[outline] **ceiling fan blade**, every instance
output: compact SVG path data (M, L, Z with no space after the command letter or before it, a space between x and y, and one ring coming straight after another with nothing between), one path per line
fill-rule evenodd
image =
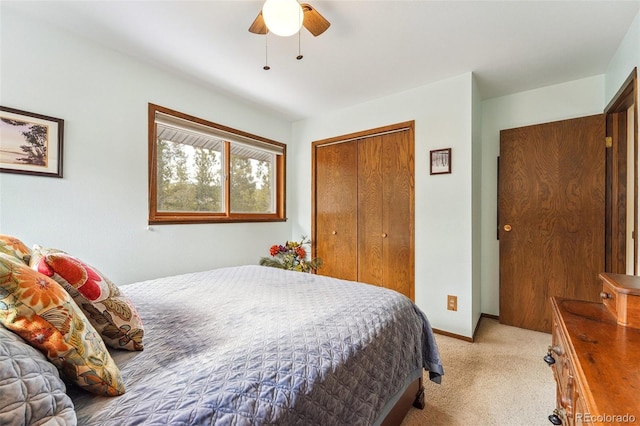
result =
M321 34L328 29L331 24L314 8L310 4L303 3L301 5L304 12L304 16L303 23L304 27L315 36L317 36Z
M260 12L257 16L254 21L251 25L249 29L249 32L257 34L267 34L268 30L263 18L262 11L260 11Z

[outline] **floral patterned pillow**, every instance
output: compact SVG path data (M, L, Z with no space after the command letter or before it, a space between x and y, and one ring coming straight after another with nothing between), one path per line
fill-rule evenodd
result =
M91 323L100 334L106 345L116 349L137 350L143 350L143 340L144 331L142 322L133 303L105 276L96 269L86 264L75 257L61 251L34 246L30 266L45 275L52 278L61 285L72 297L88 318Z
M19 335L30 344L41 351L59 370L63 378L90 392L107 396L114 396L124 394L125 390L119 369L111 357L100 337L73 300L58 283L5 255L0 253L0 321L7 328Z
M7 235L0 234L0 252L5 254L16 258L24 263L28 264L30 259L31 253L31 249L18 239L14 237Z

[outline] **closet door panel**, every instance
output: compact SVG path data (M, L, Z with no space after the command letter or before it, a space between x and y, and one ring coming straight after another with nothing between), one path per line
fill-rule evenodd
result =
M384 200L383 189L383 154L382 137L378 136L358 140L358 277L358 281L378 285L383 285L384 264L383 249L383 228L382 205Z
M318 274L330 276L342 279L357 280L357 231L356 227L357 213L357 145L354 141L350 142L318 147L315 152L315 174L316 202L315 206L316 222L315 234L316 252L314 256L319 257L323 262L322 267L318 269Z
M384 260L383 286L397 291L413 299L414 295L414 222L413 218L414 180L414 154L409 131L402 131L383 136L383 164L384 168L383 201L382 205L383 227L382 234L387 236L383 238L383 256Z

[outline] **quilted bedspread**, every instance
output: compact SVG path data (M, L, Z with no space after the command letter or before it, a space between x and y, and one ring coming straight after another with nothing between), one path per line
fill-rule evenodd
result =
M66 388L55 366L46 359L44 355L34 348L30 346L20 337L0 324L0 425L15 426L27 425L32 426L64 426L76 424L76 416L73 404L65 392Z
M120 368L127 390L124 395L113 398L95 396L73 388L69 390L81 425L306 425L370 425L378 422L410 381L419 376L423 368L429 370L433 380L439 380L442 368L431 329L423 313L407 297L383 288L315 275L258 266L241 266L146 281L120 287L136 306L145 325L145 349L141 352L111 351Z

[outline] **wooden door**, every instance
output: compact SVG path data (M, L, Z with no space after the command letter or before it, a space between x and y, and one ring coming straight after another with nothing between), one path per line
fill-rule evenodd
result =
M358 169L358 242L357 249L359 254L358 261L358 281L376 285L382 286L384 273L383 239L382 235L384 231L383 216L383 202L384 198L383 189L384 171L383 167L384 163L382 137L378 136L360 140L358 144L358 156L359 160Z
M313 241L315 248L314 256L323 260L323 266L317 270L319 274L350 280L357 280L357 141L346 142L315 147L314 174L315 202L314 206L315 222Z
M385 267L383 281L385 287L393 289L414 300L414 278L415 274L414 253L414 146L412 128L403 131L383 136L384 177L383 192L384 196L383 211L384 237L383 252Z
M399 131L358 140L358 280L392 289L414 300L414 217L413 210L414 166L413 141L410 128Z
M587 117L501 131L499 171L500 302L500 320L503 324L547 332L551 332L551 312L549 297L555 296L598 301L601 284L596 276L604 270L605 248L604 238L605 198L605 124L603 115Z

